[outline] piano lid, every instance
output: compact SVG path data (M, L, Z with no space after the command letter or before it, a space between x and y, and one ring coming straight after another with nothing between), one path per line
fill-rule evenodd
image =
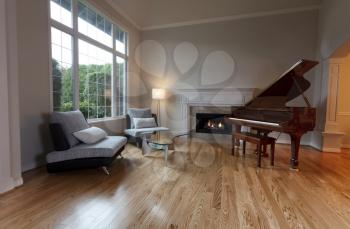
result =
M307 99L303 94L310 86L310 82L303 77L303 74L307 72L318 64L318 61L304 60L302 59L292 66L292 67L279 77L277 81L272 84L264 90L257 96L245 105L254 108L280 108L284 107L287 102L292 100L300 95L303 95L303 97L308 106L310 105Z

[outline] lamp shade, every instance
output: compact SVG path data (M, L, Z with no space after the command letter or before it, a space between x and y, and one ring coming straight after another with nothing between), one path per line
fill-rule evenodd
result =
M152 99L156 99L160 100L161 99L165 99L165 94L166 94L164 89L158 88L153 88L152 91Z

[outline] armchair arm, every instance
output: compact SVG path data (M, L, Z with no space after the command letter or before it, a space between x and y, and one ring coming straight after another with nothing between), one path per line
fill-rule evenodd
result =
M158 124L157 115L152 113L152 117L154 118L157 125L158 127L159 125Z

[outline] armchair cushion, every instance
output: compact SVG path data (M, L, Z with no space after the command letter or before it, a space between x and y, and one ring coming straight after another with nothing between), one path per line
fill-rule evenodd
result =
M128 115L130 116L130 120L131 128L135 128L134 119L135 118L152 118L151 108L129 108L128 111Z
M75 110L77 111L63 112L53 112L51 118L51 123L56 123L61 125L64 133L69 144L72 147L78 144L79 144L79 140L73 135L73 133L81 130L89 128L89 124L88 124L80 110Z

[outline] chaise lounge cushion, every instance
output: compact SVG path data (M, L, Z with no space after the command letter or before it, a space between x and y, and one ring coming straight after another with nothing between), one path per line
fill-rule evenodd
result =
M136 137L141 137L141 134L144 133L149 133L159 131L168 131L169 129L170 128L162 127L152 127L154 128L149 128L133 129L128 129L124 130L124 133L131 136Z
M79 144L65 151L55 151L47 154L46 158L48 163L52 163L71 160L77 159L90 158L113 157L127 142L127 138L119 136L108 136L107 138L97 143L93 144Z
M72 147L76 145L79 144L79 140L73 135L73 133L81 130L89 128L89 124L88 124L80 110L75 110L77 111L63 112L53 112L51 118L51 123L56 123L61 125L64 132L67 140L71 148Z

